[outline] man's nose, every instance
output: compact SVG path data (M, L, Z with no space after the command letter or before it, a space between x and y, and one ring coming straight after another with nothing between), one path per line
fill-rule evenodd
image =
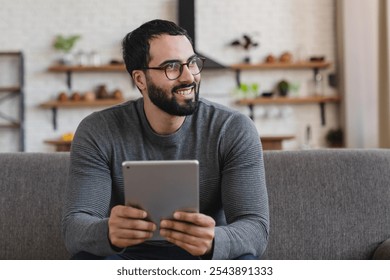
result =
M191 72L188 66L189 65L183 65L182 73L180 77L179 76L180 81L185 81L189 82L187 81L193 82L194 80L194 76Z

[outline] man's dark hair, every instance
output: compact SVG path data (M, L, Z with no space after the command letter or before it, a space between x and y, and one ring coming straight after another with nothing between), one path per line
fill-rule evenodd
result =
M187 37L192 45L192 40L189 36L186 30L180 27L173 22L164 20L157 19L145 23L138 28L131 32L126 35L122 41L123 58L128 72L131 76L133 71L147 67L150 60L149 49L150 51L150 40L160 35L166 34L169 35L183 35Z

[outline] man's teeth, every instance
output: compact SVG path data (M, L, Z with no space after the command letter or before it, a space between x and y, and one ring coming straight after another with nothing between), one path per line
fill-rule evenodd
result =
M177 93L183 96L188 95L190 95L192 91L192 88L184 90L177 90Z

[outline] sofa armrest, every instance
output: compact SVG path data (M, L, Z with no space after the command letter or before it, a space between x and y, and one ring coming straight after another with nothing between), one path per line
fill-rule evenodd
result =
M390 260L390 238L389 238L379 245L375 251L373 257L373 259L380 260Z

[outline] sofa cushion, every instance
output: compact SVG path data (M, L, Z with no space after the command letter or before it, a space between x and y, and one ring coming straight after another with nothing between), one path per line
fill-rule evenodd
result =
M337 149L335 150L321 150L265 152L265 160L266 178L270 207L270 238L267 251L264 257L268 259L370 259L378 245L390 237L390 150L355 150Z
M63 197L66 186L69 163L69 153L14 153L10 154L0 154L0 230L1 234L0 243L0 259L68 259L69 255L66 250L61 235L61 221Z

